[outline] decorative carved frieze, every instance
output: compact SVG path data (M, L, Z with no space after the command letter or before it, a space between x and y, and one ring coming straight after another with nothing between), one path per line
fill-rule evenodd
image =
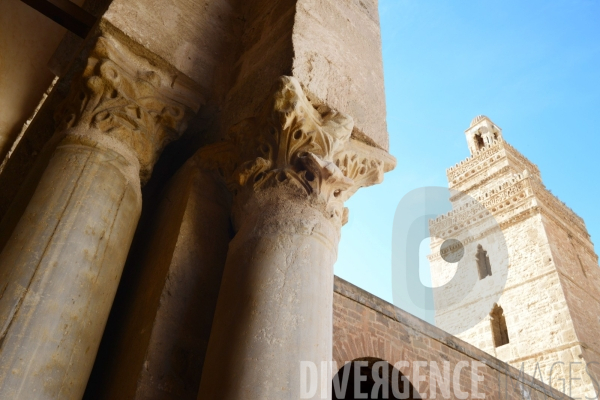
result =
M490 166L503 160L511 160L519 166L518 172L527 169L531 175L539 178L540 174L538 168L521 154L517 150L502 139L499 139L489 146L484 147L482 150L457 164L446 171L448 180L451 187L459 184L468 178L471 182L474 177L479 175L483 172L490 174Z
M154 66L145 58L135 55L113 38L100 36L90 53L79 83L73 85L71 92L56 115L60 131L76 128L79 132L94 129L101 133L134 154L140 165L140 178L143 183L149 178L153 167L164 147L170 142L178 138L185 128L192 111L189 106L174 100L179 94L171 93L169 78L164 72Z
M483 218L485 216L489 215L489 213L481 203L472 203L469 207L455 212L451 212L445 215L440 220L430 220L430 231L432 235L439 236L446 231L453 229L454 227L459 228Z
M526 176L517 173L511 180L499 185L498 189L494 189L482 194L478 200L474 200L458 209L430 221L430 231L432 235L442 236L449 231L456 231L464 228L490 216L505 212L507 207L513 206L528 197L532 194L530 179Z
M479 194L481 191L484 195L487 188L487 183L493 180L502 180L502 177L506 177L507 175L512 178L510 174L511 170L510 166L505 166L493 171L487 170L483 171L476 181L471 186L467 187L462 187L460 191L458 191L449 198L452 203L459 201L461 197L465 196L468 192L472 197L479 198Z
M567 206L548 191L540 181L525 174L517 174L499 184L498 187L480 195L478 199L466 204L459 208L437 218L429 221L429 228L432 235L439 237L444 237L458 232L490 216L497 218L503 229L536 213L542 212L555 221L568 232L572 233L578 242L593 253L593 249L589 244L589 236L584 221ZM522 202L531 197L535 198L534 202L528 205L516 215L505 217L508 210L519 206Z
M344 220L346 212L342 203L361 187L382 182L383 174L394 167L396 161L388 153L351 139L353 124L351 117L331 110L320 114L305 96L299 83L294 77L283 77L279 78L273 93L257 116L240 122L231 129L226 141L207 146L201 150L198 156L207 166L218 169L225 178L230 189L238 198L252 196L255 192L278 186L290 188L303 196L308 196L313 200L326 205L328 217Z
M483 205L489 210L494 213L504 205L509 205L511 201L516 202L518 199L523 198L531 194L531 184L529 179L522 179L511 184L505 183L501 190L492 195L488 200L483 200Z
M470 170L477 170L479 166L484 164L495 158L502 148L499 141L496 141L490 146L485 147L477 153L471 156L452 167L447 169L447 176L449 181L452 182L460 176L467 173Z

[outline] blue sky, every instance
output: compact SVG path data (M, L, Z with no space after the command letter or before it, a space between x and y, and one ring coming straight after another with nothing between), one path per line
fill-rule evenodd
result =
M387 174L383 184L361 190L347 202L350 212L350 221L343 229L335 271L337 275L392 303L391 264L391 242L393 217L398 203L406 192L424 186L447 186L445 170L469 155L463 132L477 114L487 115L502 128L504 138L540 168L545 185L556 195L584 219L598 252L600 248L600 219L598 211L600 195L600 71L600 0L502 0L379 0L381 22L390 152L399 160L396 169ZM402 307L427 320L432 318L405 302ZM422 281L429 281L428 266L422 264Z

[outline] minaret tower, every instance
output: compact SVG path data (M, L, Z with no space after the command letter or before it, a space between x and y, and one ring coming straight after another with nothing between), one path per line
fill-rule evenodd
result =
M436 311L436 324L475 346L528 373L575 398L595 398L600 391L600 272L597 256L583 220L549 191L542 182L539 169L502 138L502 129L484 115L475 118L465 132L471 156L447 170L449 188L453 190L451 212L430 222L431 242L430 262L433 286L439 286L451 279L452 267L440 254L441 244L450 237L475 242L463 255L469 273L476 274L478 280L492 279L496 267L504 261L507 265L506 282L485 319L462 332L456 332L456 322L476 309L490 293L481 293L477 301L463 302L453 307ZM495 220L504 239L507 260L500 260L498 255L487 251L490 245L485 232L468 240L466 232L481 222L473 212L478 207Z

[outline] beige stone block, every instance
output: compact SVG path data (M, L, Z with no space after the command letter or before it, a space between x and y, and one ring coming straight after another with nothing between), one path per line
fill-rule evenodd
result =
M293 37L294 55L292 73L302 84L308 96L315 105L323 104L352 116L355 122L355 130L353 134L366 142L387 150L388 146L381 42L377 4L376 0L298 0Z
M221 106L229 114L223 124L225 131L233 123L254 115L258 106L267 94L275 80L282 75L291 75L299 80L314 106L326 107L352 116L355 123L353 135L356 139L388 151L381 43L376 1L284 0L241 3L230 1L207 1L200 6L192 0L142 1L114 0L103 17L105 30L116 29L174 67L183 76L176 78L183 81L187 76L200 87L200 91L206 100L214 91L224 91L213 86L224 58L235 64L230 70L232 85ZM132 19L140 22L131 25Z
M156 0L136 1L116 0L111 2L110 6L102 18L125 35L145 48L151 56L159 57L170 64L182 74L192 79L202 90L205 97L212 85L216 69L221 61L220 56L232 35L232 20L234 16L234 2L229 0L197 2L192 0L170 0L166 1Z

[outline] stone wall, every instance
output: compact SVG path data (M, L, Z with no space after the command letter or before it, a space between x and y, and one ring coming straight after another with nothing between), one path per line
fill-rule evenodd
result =
M462 370L459 379L461 391L471 394L472 375L473 362L478 362L477 374L480 380L478 384L478 393L484 394L486 399L563 399L567 397L558 391L536 380L481 350L441 330L349 283L336 276L334 294L334 345L333 358L340 369L346 362L358 359L371 358L383 360L393 365L401 361L408 361L408 366L400 367L400 372L409 379L424 398L433 398L430 388L431 367L434 360L440 368L447 361L452 369L460 362L466 362L467 367ZM415 361L421 361L419 368L423 381L418 385L414 378ZM445 397L437 384L436 393L437 398L458 398L453 386L449 397Z
M479 280L463 301L451 307L442 307L449 299L447 295L436 298L436 325L517 368L524 364L525 372L548 382L552 376L552 386L574 396L595 398L600 389L596 378L600 370L598 360L600 321L597 317L600 313L600 271L597 257L582 219L546 189L536 166L501 139L483 148L447 172L450 188L463 191L452 195L453 211L430 222L432 253L429 257L434 287L448 283L457 270L457 264L447 264L439 250L443 241L449 238L459 239L466 247L462 262L467 266L467 274L476 274L477 264L472 243L479 243L488 251L493 275ZM495 347L490 315L477 316L477 323L465 326L464 321L476 313L491 311L493 301L503 308L510 343ZM493 285L499 273L507 273L504 285Z
M569 312L569 318L574 328L575 339L578 346L573 352L573 361L586 364L596 377L600 377L600 339L597 334L600 330L600 270L598 266L597 256L589 248L590 243L583 243L576 239L576 233L567 231L553 219L544 216L543 220L550 246L552 257L552 262L558 272L559 279ZM584 382L592 384L584 375ZM596 390L600 391L599 385L595 383Z

